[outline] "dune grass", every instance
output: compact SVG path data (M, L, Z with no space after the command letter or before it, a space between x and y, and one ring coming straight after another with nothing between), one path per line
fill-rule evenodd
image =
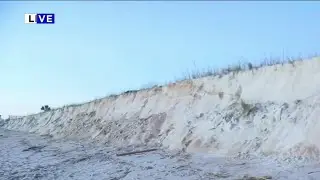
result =
M208 67L204 69L198 70L200 69L195 69L190 72L184 73L184 75L178 81L190 80L195 79L204 78L202 77L216 76L221 77L230 73L237 73L250 70L257 70L261 68L270 66L281 65L290 64L295 65L295 62L299 61L308 60L319 56L316 52L315 54L304 57L300 56L294 57L285 57L287 58L273 57L265 58L260 61L260 63L256 64L249 62L244 62L238 61L238 63L232 64L224 68L219 69L217 68Z

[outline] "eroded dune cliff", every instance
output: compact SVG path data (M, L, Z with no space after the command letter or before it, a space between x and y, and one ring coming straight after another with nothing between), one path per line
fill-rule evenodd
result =
M117 146L132 144L155 144L172 149L181 149L191 152L210 152L219 155L236 155L243 154L266 155L275 155L283 157L319 158L320 139L320 57L314 59L267 67L235 73L230 73L221 77L208 77L192 80L188 80L166 86L144 90L124 93L120 95L108 97L79 105L72 105L37 114L6 120L3 126L8 129L47 134L60 138L64 137L75 138L91 139Z

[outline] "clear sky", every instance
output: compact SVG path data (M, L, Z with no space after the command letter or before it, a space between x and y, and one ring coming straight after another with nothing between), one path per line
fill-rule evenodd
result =
M290 56L307 55L319 52L320 44L320 2L230 2L209 1L203 2L171 2L167 1L159 2L110 2L106 1L88 2L0 2L0 115L21 115L38 112L41 106L47 104L54 107L72 103L79 103L109 94L131 89L137 89L149 83L161 83L181 77L188 70L197 68L220 67L242 60L255 62L269 56ZM57 24L51 25L24 24L24 13L55 13Z

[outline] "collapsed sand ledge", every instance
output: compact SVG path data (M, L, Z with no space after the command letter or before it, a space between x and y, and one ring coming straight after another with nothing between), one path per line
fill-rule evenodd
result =
M278 65L257 70L229 74L222 77L207 77L190 81L184 81L179 83L161 87L109 97L76 106L68 106L50 111L15 119L6 120L3 126L8 129L54 135L57 139L62 137L92 139L117 146L132 144L146 144L153 145L157 144L172 149L181 149L191 152L211 152L221 155L253 154L258 155L276 155L284 158L291 157L314 159L318 159L320 144L317 133L320 129L319 119L320 115L320 58L315 58L309 61L300 61L293 64Z

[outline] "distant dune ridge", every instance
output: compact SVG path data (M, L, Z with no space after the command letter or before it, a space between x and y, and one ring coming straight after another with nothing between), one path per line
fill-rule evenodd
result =
M89 139L117 146L146 144L153 145L159 145L166 148L184 150L188 152L208 152L224 156L254 155L273 156L284 158L316 159L320 158L320 139L320 58L316 57L308 60L270 66L238 72L234 72L221 76L211 76L169 84L165 86L155 86L151 88L138 91L129 91L120 95L112 96L79 105L71 105L49 111L23 117L10 118L3 123L3 127L8 129L46 134L59 138L74 138Z

